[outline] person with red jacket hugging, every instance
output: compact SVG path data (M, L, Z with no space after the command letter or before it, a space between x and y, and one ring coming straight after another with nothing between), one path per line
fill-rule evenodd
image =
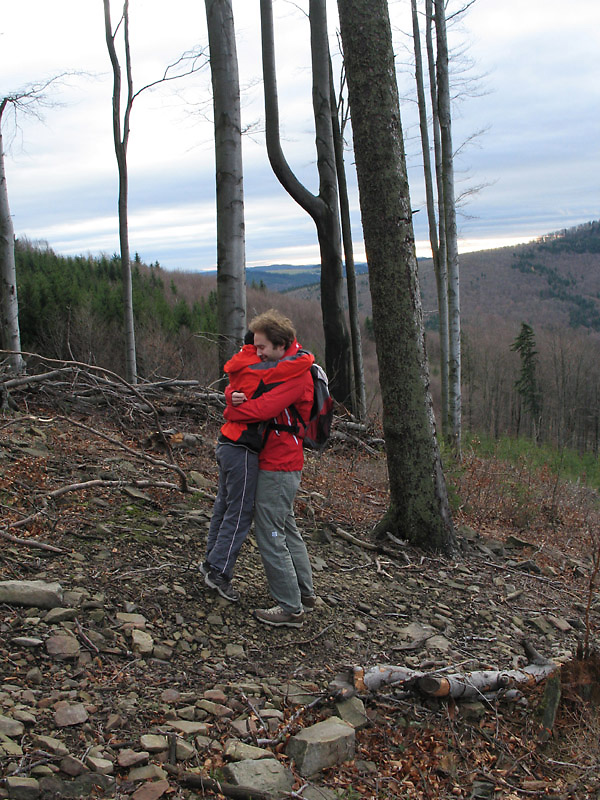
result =
M304 459L302 439L304 432L301 420L309 418L313 401L313 381L310 370L314 357L300 349L292 322L273 308L252 319L249 327L254 335L254 345L263 365L274 361L283 366L287 362L301 366L299 374L287 377L268 391L252 398L245 393L228 387L226 391L227 405L224 414L227 421L241 423L268 423L264 441L258 457L259 468L255 499L254 522L256 540L266 574L269 590L277 605L268 609L254 610L255 619L272 626L302 627L305 609L312 609L316 603L311 567L305 543L296 525L293 506L300 482Z
M232 582L234 567L242 545L248 534L252 520L255 493L258 474L258 453L262 445L265 425L258 422L244 422L226 421L221 429L217 444L216 455L219 468L219 484L208 533L205 558L200 567L206 584L230 602L237 602L240 597ZM295 359L285 359L270 361L260 359L253 343L253 334L249 331L242 349L226 362L224 369L229 379L228 391L238 391L251 398L259 396L288 379L302 375L314 360L311 354L304 354Z

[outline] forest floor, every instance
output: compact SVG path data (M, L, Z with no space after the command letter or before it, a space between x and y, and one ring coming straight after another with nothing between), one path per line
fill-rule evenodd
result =
M0 715L11 716L24 705L38 734L69 737L69 750L80 757L91 748L135 740L170 720L169 704L215 690L238 712L252 686L268 697L274 687L291 681L325 699L302 711L282 705L286 735L331 714L331 682L361 667L389 664L435 673L509 670L525 665L523 640L561 666L562 697L549 737L542 727L545 683L522 689L516 698L498 694L465 701L428 697L389 686L361 695L369 723L356 732L356 758L323 773L318 782L341 798L600 798L598 670L595 658L577 658L582 645L596 646L600 607L595 585L594 558L598 559L598 495L582 486L562 484L554 475L465 453L462 463L448 473L458 540L458 552L450 558L420 551L397 539L374 550L370 532L387 507L386 456L364 436L333 441L321 456L308 455L295 511L312 559L319 604L301 629L272 629L255 621L251 610L272 605L252 534L241 551L235 582L242 600L231 605L206 587L199 572L217 479L214 446L221 412L218 404L192 392L174 392L153 401L175 459L193 489L182 493L151 413L120 400L94 404L89 397L72 401L44 389L15 396L17 407L0 417L0 581L58 581L78 612L50 622L40 610L0 604ZM226 720L215 721L205 753L196 754L194 764L213 776L226 759L220 745L232 735ZM89 715L85 726L57 728L52 712L63 700L82 701ZM63 628L79 640L77 657L55 657L39 644ZM154 648L146 656L134 647L132 630L141 618ZM220 796L181 786L173 776L165 797ZM25 752L19 763L20 774L28 774L36 759ZM14 758L0 756L0 770L14 770ZM123 781L119 798L135 791ZM279 746L276 755L290 765Z

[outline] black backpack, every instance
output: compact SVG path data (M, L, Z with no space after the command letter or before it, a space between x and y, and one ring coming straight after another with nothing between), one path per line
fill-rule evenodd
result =
M270 430L285 431L298 435L300 422L304 429L303 446L307 449L322 451L330 437L333 418L333 400L329 392L327 375L320 365L313 363L310 370L313 381L313 403L308 421L304 421L294 405L288 407L295 420L295 425L283 425L272 422L268 426ZM307 351L299 349L298 353L307 353Z

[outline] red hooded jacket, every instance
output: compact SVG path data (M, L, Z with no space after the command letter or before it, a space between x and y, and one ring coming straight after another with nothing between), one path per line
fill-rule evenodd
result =
M311 411L313 400L313 380L309 370L314 361L314 355L307 353L299 353L300 346L296 340L285 353L283 358L276 362L261 362L252 369L255 375L264 370L263 378L264 390L252 398L237 406L229 405L232 391L241 391L230 386L226 390L227 405L224 415L228 422L267 422L274 421L278 425L293 426L296 422L289 408L293 405L302 419L307 420ZM304 463L302 439L304 432L300 424L298 434L284 430L270 430L259 456L259 469L270 471L301 471Z
M292 345L279 361L260 361L254 345L246 345L225 364L224 368L229 377L229 385L226 389L226 397L229 401L232 392L243 392L250 399L257 398L290 380L301 376L308 371L315 358L309 353L298 353L299 345ZM246 447L256 452L260 450L267 425L266 421L246 418L238 420L233 419L225 412L226 421L221 430L220 441L229 441Z

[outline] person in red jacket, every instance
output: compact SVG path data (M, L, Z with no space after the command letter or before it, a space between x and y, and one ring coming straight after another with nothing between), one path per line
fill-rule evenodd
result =
M238 602L239 594L232 584L233 570L242 545L250 529L258 471L258 453L262 445L265 425L258 422L240 422L226 421L221 429L217 444L216 456L219 467L219 484L208 533L205 558L200 567L206 584L230 602ZM255 345L248 343L223 366L230 382L227 390L244 392L244 396L257 397L288 379L303 373L313 360L311 354L304 354L295 359L283 359L274 361L260 360ZM249 331L249 337L253 340L253 334Z
M271 608L254 610L254 617L267 625L297 627L303 625L304 609L314 608L315 600L311 567L305 543L296 525L293 506L300 482L304 459L302 438L304 433L302 425L297 419L309 419L313 398L313 382L310 370L314 358L301 351L292 323L276 310L272 309L252 319L249 327L254 334L254 344L261 362L297 363L302 366L300 374L288 378L258 397L249 398L245 392L226 390L227 405L224 415L227 421L269 423L259 455L259 470L255 499L254 521L256 540L263 563L270 592L277 605Z

